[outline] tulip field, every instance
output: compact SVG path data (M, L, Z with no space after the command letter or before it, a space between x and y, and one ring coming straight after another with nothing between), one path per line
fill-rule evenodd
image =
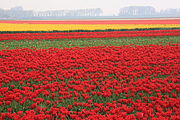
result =
M180 120L180 19L170 20L162 20L106 20L48 21L0 21L0 120L104 120Z

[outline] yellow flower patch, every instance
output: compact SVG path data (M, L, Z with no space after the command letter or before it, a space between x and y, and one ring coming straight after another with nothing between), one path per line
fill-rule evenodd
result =
M49 31L58 30L62 31L75 30L98 30L115 29L128 29L145 28L173 28L180 27L180 24L20 24L4 23L0 23L0 31Z

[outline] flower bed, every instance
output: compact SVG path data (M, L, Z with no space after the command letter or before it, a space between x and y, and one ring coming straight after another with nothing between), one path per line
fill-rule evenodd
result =
M66 20L44 20L46 21L42 20L32 20L34 21L30 20L4 20L6 21L0 20L0 23L5 23L22 24L180 24L180 20L179 18L177 19L152 19L142 20L144 19L138 20L136 19L132 20L134 19L128 20L68 20L70 21Z
M56 30L61 31L81 30L99 30L116 29L114 30L123 29L140 29L157 28L180 28L180 24L22 24L4 23L0 23L0 31L52 31Z
M53 39L62 39L66 38L70 39L75 38L79 39L80 38L105 38L122 37L144 37L161 36L180 36L180 29L176 29L178 30L153 30L135 31L119 31L101 32L63 32L65 33L61 32L45 33L16 33L0 34L0 41L7 40L40 40L47 39L45 40Z
M62 49L54 48L36 50L35 47L33 50L29 48L9 50L1 50L0 55L0 119L5 119L10 118L15 120L22 119L35 119L39 120L46 119L52 120L53 119L88 119L86 120L95 119L124 119L128 120L139 119L139 120L148 119L154 120L159 119L170 119L175 120L180 119L179 114L180 109L179 105L180 101L178 94L180 92L179 85L179 81L180 77L179 73L180 69L180 47L177 43L173 45L162 45L126 46L121 46L117 47L113 46L89 47L80 48L76 47L67 49L67 48Z

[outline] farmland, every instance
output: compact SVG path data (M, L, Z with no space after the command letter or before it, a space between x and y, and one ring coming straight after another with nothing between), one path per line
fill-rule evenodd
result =
M179 97L180 87L180 45L180 20L125 20L81 21L0 21L0 119L5 120L54 120L58 119L67 120L100 120L98 119L113 120L176 120L180 119L179 113L180 109L180 101Z

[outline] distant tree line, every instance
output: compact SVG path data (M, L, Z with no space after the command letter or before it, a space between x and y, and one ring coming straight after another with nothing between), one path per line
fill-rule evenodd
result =
M99 16L103 13L102 9L98 8L83 9L71 10L56 10L40 11L31 11L23 10L23 8L21 7L16 7L14 8L9 9L11 10L6 10L0 9L0 18L6 18L4 19L8 18L13 19L20 18L24 19L22 18L30 18L37 17L35 18L42 17L68 17L72 16L70 17L81 16Z
M0 18L3 19L3 18L6 19L10 19L23 18L32 17L33 15L33 11L22 10L24 9L21 7L16 7L14 8L9 9L11 10L6 10L0 9Z
M57 10L39 11L25 10L21 7L15 7L8 10L0 9L0 19L32 19L37 18L35 19L44 18L60 18L69 17L73 18L84 17L90 17L94 18L99 17L103 17L103 10L99 8L84 9L68 10ZM137 17L152 17L156 16L163 17L180 17L180 9L170 9L162 10L157 12L154 7L148 6L128 6L130 7L125 7L120 9L118 15L113 16L109 16L109 17L113 17L118 18L118 17L122 18Z
M91 9L85 9L71 10L58 10L44 11L34 12L34 16L48 16L46 17L51 16L99 16L104 12L99 8L93 8Z
M128 16L135 16L133 17L138 16L163 16L161 17L165 16L169 17L173 16L176 17L180 17L180 9L168 9L162 10L158 12L156 11L154 7L148 6L128 6L130 7L125 7L119 10L119 12L118 16L125 16L123 17Z

